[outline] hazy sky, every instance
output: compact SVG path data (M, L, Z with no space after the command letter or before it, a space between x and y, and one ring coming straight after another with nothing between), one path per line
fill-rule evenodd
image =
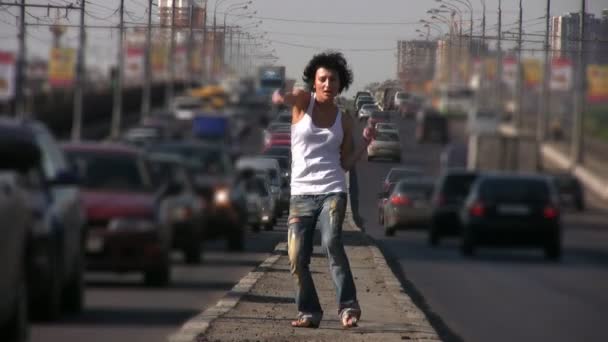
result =
M354 0L253 0L252 8L258 12L252 20L263 20L257 32L266 31L270 49L274 48L279 59L278 64L286 65L288 76L299 79L305 64L314 54L329 48L342 51L351 65L355 76L355 82L347 94L351 94L370 82L394 78L396 73L396 41L403 39L419 39L416 29L425 30L418 22L422 18L430 19L426 11L439 5L435 0L378 0L374 1ZM104 29L94 29L88 31L87 64L107 65L115 63L117 39L116 30ZM119 16L113 11L118 7L119 0L87 0L88 12L100 19L87 18L87 24L116 25ZM16 18L18 8L0 8L0 41L4 50L16 51ZM543 34L545 0L524 0L524 29L526 33ZM28 54L47 57L50 44L50 35L47 27L28 26ZM46 9L31 9L26 17L28 23L60 21L77 25L79 21L76 10L69 14L67 18L55 18L64 14L51 11L48 18ZM519 0L503 0L503 30L516 30ZM144 23L147 0L124 0L130 15L125 15L125 20ZM580 10L580 0L552 0L551 16ZM498 0L486 0L487 35L496 35L497 9ZM474 34L480 34L482 13L481 0L470 0L474 8ZM603 8L608 8L608 0L587 0L588 11L598 16ZM218 7L218 18L223 19L223 11L232 4L236 4L246 0L220 0L222 5ZM28 0L27 3L51 4L66 4L74 1L66 0ZM78 29L70 28L66 36L68 44L75 46ZM450 2L460 7L467 22L464 27L468 29L468 11L456 0ZM211 17L216 0L210 0L209 5ZM526 47L536 48L541 46L529 42ZM240 20L238 24L246 24L248 20ZM440 24L445 32L448 27L444 24ZM432 36L437 36L437 31L431 30ZM543 40L540 36L529 39ZM228 22L235 19L229 15ZM159 13L155 7L153 13Z

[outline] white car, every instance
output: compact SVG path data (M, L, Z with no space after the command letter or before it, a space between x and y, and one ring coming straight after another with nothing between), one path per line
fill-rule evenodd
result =
M171 105L171 109L174 114L175 118L179 120L192 120L197 112L201 110L202 106L202 101L198 98L187 96L179 96L174 98Z
M387 132L397 134L399 134L399 130L396 124L395 123L387 122L380 122L376 123L375 128L377 132Z
M394 133L384 132L377 132L376 136L367 147L368 161L370 161L378 157L389 158L397 162L401 162L401 149L399 135Z
M377 111L381 111L381 109L375 104L370 104L365 104L361 106L358 113L358 117L360 121L366 120L372 115L370 114Z

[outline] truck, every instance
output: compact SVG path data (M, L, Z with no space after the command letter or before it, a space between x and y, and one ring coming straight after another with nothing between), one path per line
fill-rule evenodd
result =
M257 83L257 90L258 94L265 96L270 96L274 90L281 89L285 88L286 84L286 75L285 66L261 66L258 68Z

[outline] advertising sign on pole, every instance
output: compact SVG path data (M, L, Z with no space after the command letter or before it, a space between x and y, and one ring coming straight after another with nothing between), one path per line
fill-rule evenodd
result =
M517 58L510 56L503 58L503 82L511 88L515 88L516 83L518 75L518 69Z
M608 102L608 65L587 65L587 71L588 93L588 102Z
M126 50L125 59L124 80L125 84L132 85L137 85L142 84L143 80L144 72L144 49L139 47L128 47Z
M72 48L51 48L48 71L49 83L52 87L65 87L72 86L74 82L75 76L76 54L76 50Z
M534 59L531 58L527 59L523 59L522 63L524 75L524 81L527 88L533 88L539 86L542 79L542 65L540 59Z
M565 58L557 58L552 60L551 64L550 85L550 89L554 91L569 91L572 86L572 80L573 74L572 63L569 59Z
M7 101L12 99L15 95L15 57L13 53L0 51L0 101Z

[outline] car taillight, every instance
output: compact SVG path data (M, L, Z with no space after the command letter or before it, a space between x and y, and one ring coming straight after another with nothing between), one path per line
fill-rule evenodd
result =
M406 196L400 195L393 195L390 200L391 204L396 205L405 205L403 206L409 205L411 204L411 200Z
M554 219L558 216L559 212L558 211L555 207L551 206L546 206L543 210L543 217L550 220L553 219Z
M485 209L482 203L478 202L475 203L469 207L469 213L473 216L477 217L481 217L484 216L485 212Z

